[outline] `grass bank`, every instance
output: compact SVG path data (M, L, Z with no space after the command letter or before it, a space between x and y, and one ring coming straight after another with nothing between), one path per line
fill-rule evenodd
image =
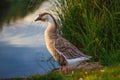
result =
M70 74L63 75L65 74L60 74L57 72L53 72L53 71L45 75L41 75L43 76L39 75L33 76L26 78L19 79L21 78L11 79L14 80L119 80L120 78L120 65L116 65L118 66L112 66L106 67L100 70L79 70L72 72L68 73Z

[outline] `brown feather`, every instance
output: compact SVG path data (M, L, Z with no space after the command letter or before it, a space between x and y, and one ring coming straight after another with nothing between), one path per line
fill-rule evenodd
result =
M63 55L68 59L72 59L82 57L88 57L88 56L84 54L77 48L75 46L65 39L59 36L55 41L55 45L54 45L57 50L63 54L61 55Z

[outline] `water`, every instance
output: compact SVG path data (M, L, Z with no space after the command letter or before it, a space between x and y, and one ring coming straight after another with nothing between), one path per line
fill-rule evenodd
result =
M9 78L20 77L24 77L37 74L44 74L51 70L55 68L58 68L58 64L51 59L51 61L54 65L51 64L50 61L48 61L46 60L50 58L50 55L47 49L46 48L43 33L44 35L44 31L48 24L39 22L34 22L35 19L41 11L41 6L39 9L23 18L17 19L14 21L10 21L8 25L8 23L4 23L2 26L2 30L0 32L0 79ZM44 5L46 4L42 5L42 9L46 8ZM47 7L49 7L48 5Z

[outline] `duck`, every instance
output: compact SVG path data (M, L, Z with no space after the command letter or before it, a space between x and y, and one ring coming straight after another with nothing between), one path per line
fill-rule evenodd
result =
M52 14L46 12L39 14L39 15L35 20L35 21L39 21L46 22L47 24L47 28L45 30L44 34L46 46L48 50L55 60L57 63L58 61L59 67L59 71L61 72L65 71L69 71L69 70L74 68L82 62L90 59L92 57L87 55L86 55L81 52L80 50L67 40L61 36L57 33L57 26L58 26L56 21Z

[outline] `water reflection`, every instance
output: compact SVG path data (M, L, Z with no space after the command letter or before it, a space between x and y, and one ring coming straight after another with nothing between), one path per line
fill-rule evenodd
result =
M9 23L11 20L15 21L16 19L24 17L28 14L34 11L35 10L36 10L43 0L1 0L0 5L0 25L1 25L5 22ZM0 26L1 29L3 27L1 26Z
M44 45L43 42L44 44L43 34L45 27L40 27L40 24L36 23L32 23L26 22L24 20L22 21L26 23L14 23L9 25L5 25L4 24L3 29L0 33L0 41L5 41L9 44L11 44L16 46L20 46L35 47L39 47L40 45ZM43 26L47 26L47 24L43 24Z
M40 9L37 10L37 11L31 14L22 19L18 19L14 21L16 22L10 22L9 24L5 23L2 27L3 27L2 31L0 33L0 79L3 78L19 77L30 76L28 75L39 74L43 74L49 71L55 67L58 67L57 63L54 62L54 66L49 62L44 61L44 59L46 59L50 57L50 55L45 46L44 38L43 35L44 31L47 26L47 24L46 23L34 22L34 20L37 16L39 12L40 14Z

